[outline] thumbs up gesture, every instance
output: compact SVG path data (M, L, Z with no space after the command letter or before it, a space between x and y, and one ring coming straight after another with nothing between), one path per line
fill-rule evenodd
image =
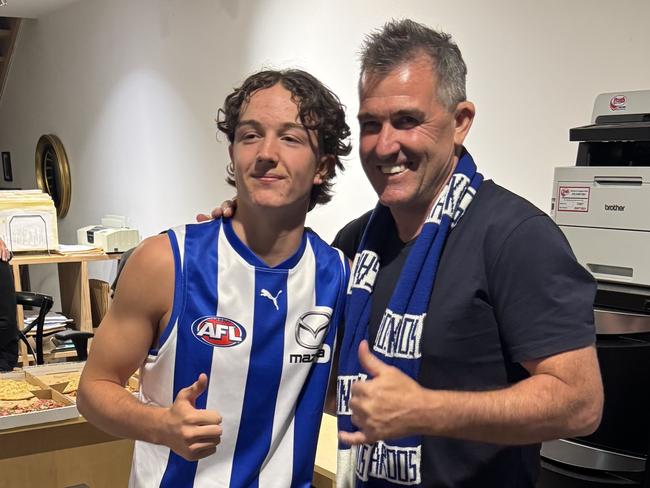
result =
M418 424L422 419L421 408L424 401L424 390L420 385L398 369L383 362L370 351L367 341L362 341L359 346L358 353L361 364L372 379L353 383L349 405L352 412L351 421L360 429L355 433L339 431L339 439L344 443L352 445L373 443L378 440L383 440L401 437L418 433Z
M222 418L216 411L204 410L195 408L195 400L207 389L208 379L206 374L200 373L198 380L188 387L180 390L172 406L168 409L164 418L167 433L162 443L168 446L176 453L188 461L194 461L208 456L214 453L222 435L222 429L220 425Z

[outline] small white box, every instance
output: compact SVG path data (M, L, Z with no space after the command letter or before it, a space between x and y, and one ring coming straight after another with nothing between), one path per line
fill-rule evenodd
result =
M94 246L108 253L115 252L124 252L138 245L140 241L140 236L138 230L129 228L121 228L107 227L99 225L93 225L79 228L77 234L77 238L78 244Z

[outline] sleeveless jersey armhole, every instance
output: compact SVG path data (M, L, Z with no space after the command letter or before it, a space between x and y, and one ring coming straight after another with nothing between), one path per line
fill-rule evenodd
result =
M172 311L169 320L163 329L158 342L158 348L149 350L149 354L156 356L165 344L175 325L181 313L184 304L185 288L184 276L182 268L182 260L178 240L175 231L170 229L167 233L173 254L174 262L174 287Z

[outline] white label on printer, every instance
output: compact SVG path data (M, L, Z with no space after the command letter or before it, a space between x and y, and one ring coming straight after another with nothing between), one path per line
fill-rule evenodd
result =
M562 212L588 212L589 208L590 187L577 187L559 186L557 211Z

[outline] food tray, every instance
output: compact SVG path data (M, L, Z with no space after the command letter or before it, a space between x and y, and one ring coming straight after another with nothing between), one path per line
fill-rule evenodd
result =
M0 379L21 380L41 388L32 392L39 399L55 400L65 406L59 407L46 410L0 416L0 430L33 425L76 418L79 416L75 403L68 398L57 391L51 388L44 387L23 371L17 371L8 373L0 374ZM0 405L4 402L0 400Z
M36 366L25 368L26 373L33 378L35 384L38 384L43 387L49 387L63 394L75 403L76 399L76 392L71 394L65 394L64 391L68 384L68 380L62 379L62 382L52 382L50 378L44 378L48 376L64 375L78 372L80 375L85 365L85 362L74 362L72 363L63 363L50 365ZM136 373L128 380L128 385L131 389L134 395L138 395L139 383Z
M85 362L71 362L69 363L63 363L28 367L24 369L25 373L32 379L32 383L37 384L44 388L50 388L64 395L73 402L75 402L76 393L68 395L63 393L70 380L64 378L65 375L75 374L75 376L80 375L85 365ZM60 380L57 380L56 376L61 376Z

